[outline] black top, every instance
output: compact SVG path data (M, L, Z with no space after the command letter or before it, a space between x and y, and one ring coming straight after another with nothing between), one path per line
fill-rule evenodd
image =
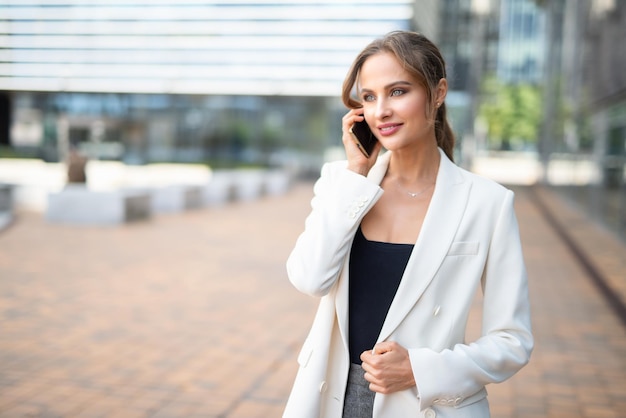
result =
M351 362L361 365L360 355L363 351L371 350L376 343L388 311L399 285L414 245L410 244L402 244L368 241L359 227L352 245L349 266L350 275L349 280L349 347Z

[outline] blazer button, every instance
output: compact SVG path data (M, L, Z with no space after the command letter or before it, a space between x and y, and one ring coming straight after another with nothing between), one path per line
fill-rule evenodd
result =
M320 393L325 393L327 389L327 384L324 380L320 385L319 389Z
M436 418L436 412L431 408L427 408L424 412L424 417L427 418Z

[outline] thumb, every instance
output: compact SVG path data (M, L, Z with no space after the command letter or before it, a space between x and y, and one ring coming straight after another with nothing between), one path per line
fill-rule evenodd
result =
M372 354L375 355L383 354L387 352L392 351L393 347L393 343L385 341L375 344L372 350Z

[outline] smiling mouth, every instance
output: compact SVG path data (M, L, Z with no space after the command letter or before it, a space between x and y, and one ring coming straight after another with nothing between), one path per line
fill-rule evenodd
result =
M394 124L392 125L386 125L379 127L379 131L383 134L387 133L391 133L401 126L400 124Z

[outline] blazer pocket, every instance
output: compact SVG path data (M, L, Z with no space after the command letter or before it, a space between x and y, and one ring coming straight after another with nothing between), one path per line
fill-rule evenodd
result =
M453 242L446 256L478 255L479 246L479 242Z

